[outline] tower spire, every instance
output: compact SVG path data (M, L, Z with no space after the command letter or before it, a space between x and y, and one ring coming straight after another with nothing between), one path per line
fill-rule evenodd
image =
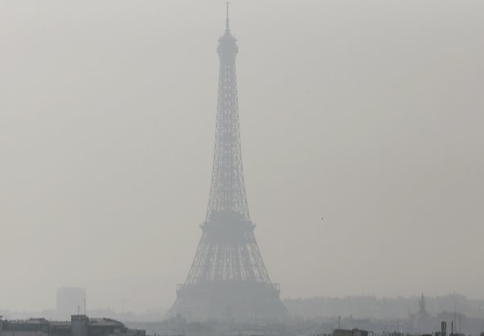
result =
M230 4L227 0L226 5L226 32L229 32L229 4Z

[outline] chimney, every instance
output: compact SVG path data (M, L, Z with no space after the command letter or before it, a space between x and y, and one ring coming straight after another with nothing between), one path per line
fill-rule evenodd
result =
M441 324L441 335L443 336L447 336L447 323L444 321L442 321Z

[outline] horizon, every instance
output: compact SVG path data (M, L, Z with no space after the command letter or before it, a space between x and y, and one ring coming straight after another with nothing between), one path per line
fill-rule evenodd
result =
M418 311L418 303L421 298L422 293L408 296L378 296L373 294L363 295L329 296L294 297L284 297L280 299L283 301L302 301L318 299L340 300L355 299L365 299L372 298L378 301L393 300L415 300L415 311ZM88 315L93 312L100 312L104 311L119 314L130 314L141 315L149 313L160 312L166 313L171 307L154 306L152 307L146 307L140 310L131 310L124 307L120 310L120 307L90 307L87 305L86 310ZM464 299L467 301L475 301L484 303L484 299L478 298L468 297L459 293L448 293L448 294L429 296L423 294L426 300L432 300L450 298L457 298ZM55 297L52 307L45 307L37 311L31 311L23 309L17 310L11 310L6 307L0 307L0 312L9 312L15 314L21 313L23 315L31 313L54 312L56 311L55 302ZM87 297L89 300L89 292L86 288ZM453 311L453 307L449 307L449 311ZM75 287L64 287L67 288L77 288ZM457 311L461 311L458 308Z

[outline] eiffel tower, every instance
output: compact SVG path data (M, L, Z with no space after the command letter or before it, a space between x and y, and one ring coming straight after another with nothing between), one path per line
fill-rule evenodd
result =
M181 316L191 321L201 321L210 319L227 320L282 320L287 316L287 312L279 297L279 286L271 282L254 235L255 226L250 219L244 180L240 134L235 60L238 50L237 43L229 28L228 3L225 34L220 38L217 50L220 62L214 155L211 186L206 217L204 222L201 226L202 234L197 251L185 283L177 286L177 299L168 313L168 317Z

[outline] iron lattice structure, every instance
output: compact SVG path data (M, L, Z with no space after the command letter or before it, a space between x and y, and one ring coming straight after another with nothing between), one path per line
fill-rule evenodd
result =
M239 120L236 67L237 44L229 29L228 7L225 35L220 38L217 50L220 62L214 158L210 193L206 217L202 226L202 236L194 259L185 283L178 286L177 298L168 315L170 317L181 315L189 320L224 319L283 319L286 315L286 310L279 297L279 286L271 282L259 250L254 233L255 226L250 218L244 180Z

